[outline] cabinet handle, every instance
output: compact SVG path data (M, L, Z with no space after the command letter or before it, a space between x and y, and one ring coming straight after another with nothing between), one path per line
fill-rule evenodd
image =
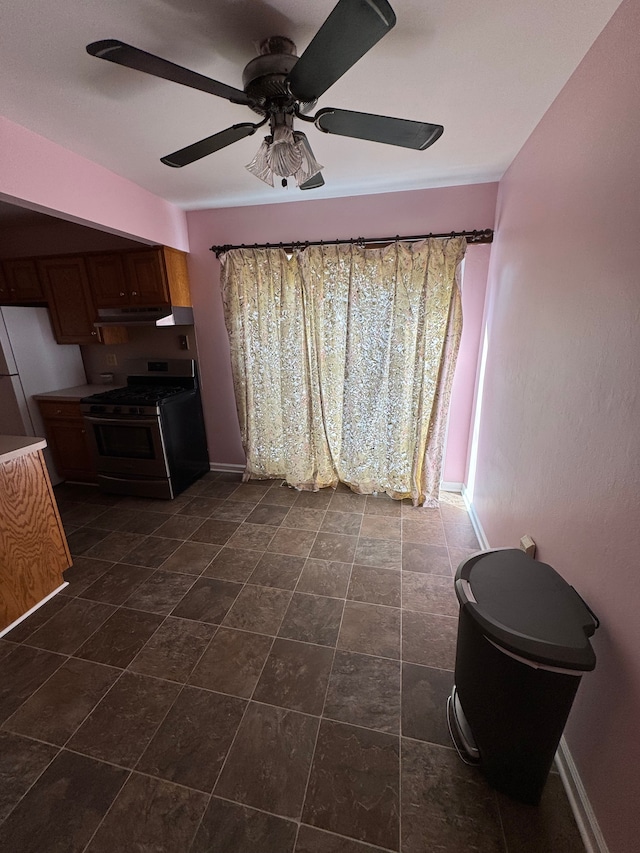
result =
M137 291L132 291L132 296L138 296Z
M83 435L86 434L86 430L84 429L82 429L81 432Z
M119 295L120 297L124 297L125 295L125 293L124 292L120 292Z
M94 336L98 335L97 334L97 331L93 330L95 331L91 331L91 335Z
M62 410L61 409L57 409L59 410L56 410L56 415L58 415L62 414Z

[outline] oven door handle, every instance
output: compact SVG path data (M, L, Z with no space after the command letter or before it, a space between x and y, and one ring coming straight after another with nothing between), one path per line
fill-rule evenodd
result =
M158 427L158 418L137 418L134 416L127 416L117 415L111 418L99 418L84 414L84 420L91 424L98 425L115 425L113 424L129 425Z

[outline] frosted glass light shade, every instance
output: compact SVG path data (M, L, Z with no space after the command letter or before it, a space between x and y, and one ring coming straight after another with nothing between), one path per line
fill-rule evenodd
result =
M263 181L273 187L274 186L273 175L268 157L270 146L267 140L272 138L266 136L253 159L250 163L246 165L246 169Z
M274 186L274 175L284 178L293 176L299 186L324 168L315 158L304 133L281 126L274 129L274 135L265 137L258 151L253 159L246 167L250 172L271 186Z

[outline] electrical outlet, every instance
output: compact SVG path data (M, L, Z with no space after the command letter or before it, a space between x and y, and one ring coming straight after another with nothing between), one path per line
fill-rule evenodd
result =
M107 366L112 367L116 367L118 362L117 363L117 358L116 354L112 353L108 353L106 357L106 362Z
M533 558L535 557L536 549L536 542L528 535L526 535L521 538L520 543L520 548L529 556Z

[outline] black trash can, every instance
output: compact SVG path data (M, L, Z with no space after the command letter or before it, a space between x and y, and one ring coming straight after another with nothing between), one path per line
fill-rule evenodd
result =
M452 739L463 760L478 764L491 786L525 803L538 803L583 672L595 668L595 655L588 639L599 625L597 619L578 594L552 567L532 559L519 549L500 549L476 554L461 563L455 575L455 589L460 605L455 671L455 685L446 710Z

